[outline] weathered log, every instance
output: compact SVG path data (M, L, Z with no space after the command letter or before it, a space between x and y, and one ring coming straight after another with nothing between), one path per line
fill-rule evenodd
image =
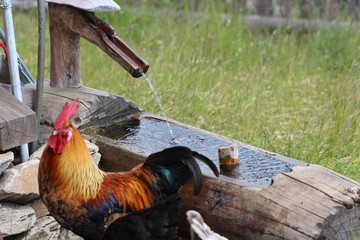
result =
M360 235L360 189L360 183L318 165L311 165L270 152L172 120L171 123L193 131L199 142L192 144L196 146L206 142L209 138L223 140L251 150L252 163L256 163L262 157L256 154L269 157L273 160L281 161L292 166L290 171L282 171L272 177L272 181L260 182L254 182L247 179L234 179L222 175L218 178L213 177L207 168L201 166L204 176L204 186L199 196L193 196L193 187L191 183L186 184L181 191L183 209L180 226L181 233L185 236L189 233L189 227L186 220L185 211L193 209L199 212L203 217L206 223L216 232L230 239L323 239L333 237L346 240L345 236ZM117 171L128 170L142 162L153 149L148 149L157 133L155 128L149 139L142 139L146 144L139 146L137 142L122 143L116 140L114 131L121 131L121 128L112 128L100 121L100 126L89 126L82 130L100 147L99 151L103 157L99 165L105 170ZM75 96L86 97L85 88L77 89L55 89L45 90L45 95L52 94L48 101L44 101L44 123L53 121L53 115L58 113L64 101L69 101ZM94 103L90 99L81 102L91 109L86 115L91 118L92 113L99 118L98 109L102 109L102 105ZM94 90L91 95L100 94L105 102L114 96ZM141 119L153 116L148 114L136 114L137 118ZM54 103L49 100L56 95L57 97ZM114 134L114 140L106 134ZM84 124L89 123L79 116ZM79 120L76 116L75 121L79 125ZM256 173L262 175L261 169ZM212 140L209 145L215 146ZM134 125L134 129L142 129ZM108 119L115 119L108 115ZM156 137L156 141L163 140ZM272 166L267 164L266 169ZM209 148L207 152L214 150ZM131 117L131 112L127 117ZM124 119L119 117L119 121Z
M182 191L184 209L193 209L200 212L209 226L216 232L231 239L321 239L321 237L328 237L322 239L351 239L352 235L359 236L360 230L360 221L358 217L360 213L360 184L339 174L317 165L311 165L306 167L296 167L289 173L283 173L276 176L270 186L262 188L247 187L243 185L228 181L224 176L217 179L206 176L205 187L200 196L191 196L191 186L186 185ZM186 220L182 218L182 223L186 224ZM351 188L357 189L352 192Z
M201 213L208 225L216 232L230 239L319 239L323 237L335 236L339 237L350 236L354 231L360 233L360 223L358 217L360 213L360 184L348 178L320 166L315 165L303 166L294 166L291 172L284 172L276 175L270 185L255 185L251 183L227 177L222 175L218 178L212 177L206 169L202 167L205 179L204 188L199 196L192 195L193 187L191 183L184 186L181 192L183 207L181 222L181 233L186 236L189 230L185 215L186 210L193 209ZM101 164L103 168L113 171L128 170L145 160L146 145L140 152L134 148L115 142L103 135L99 136L95 134L92 139L99 145L103 158ZM278 159L277 155L258 149L259 152L270 154Z
M352 232L360 233L360 223L358 217L360 213L360 184L339 174L317 165L294 167L290 173L281 173L273 178L273 183L269 186L252 186L251 184L221 175L220 178L215 178L205 173L204 188L199 196L194 196L192 183L186 184L181 191L183 209L180 226L182 235L188 235L188 225L184 215L186 211L192 209L200 212L209 226L216 232L230 239L318 239L322 236L351 236ZM106 138L94 138L99 147L103 157L101 165L105 168L113 171L130 169L147 157L136 152L132 152L118 144L114 144ZM203 172L207 170L202 168Z
M36 117L34 112L13 96L9 92L4 89L0 87L0 146L0 150L5 150L36 140L36 133L35 129L36 123Z

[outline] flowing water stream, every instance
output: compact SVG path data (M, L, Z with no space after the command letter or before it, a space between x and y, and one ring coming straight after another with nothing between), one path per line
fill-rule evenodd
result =
M166 112L158 95L156 90L151 81L147 76L146 74L141 71L142 76L145 78L149 86L154 94L159 105L163 115L166 121L167 125L168 128L171 136L171 141L174 145L175 143L175 138L171 127L170 126L168 118Z

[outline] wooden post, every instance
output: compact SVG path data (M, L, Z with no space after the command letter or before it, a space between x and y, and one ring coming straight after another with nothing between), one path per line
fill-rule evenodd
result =
M290 0L279 0L280 12L281 17L286 18L287 18L291 17L292 5L292 1Z
M332 20L336 19L339 15L340 14L341 0L321 0L321 14L323 19L328 20Z
M314 4L312 0L300 0L299 2L300 14L300 18L309 19L311 19L313 16L313 12Z
M199 7L201 0L194 0L194 11L197 12L199 11Z
M220 167L220 173L226 176L228 176L234 178L238 178L240 174L239 167L239 162L240 164L239 157L239 151L237 145L233 144L233 145L225 147L218 148Z
M49 15L50 21L49 25L50 29L51 55L50 84L52 87L67 88L65 87L76 88L82 86L80 56L80 35L73 31L72 31L71 27L76 23L77 15L81 10L68 6L51 3L48 3Z
M359 16L357 15L359 15L360 5L360 0L349 0L348 3L348 7L350 18L353 22L354 21L358 20Z
M273 14L273 1L271 0L256 0L255 4L258 16L272 16Z

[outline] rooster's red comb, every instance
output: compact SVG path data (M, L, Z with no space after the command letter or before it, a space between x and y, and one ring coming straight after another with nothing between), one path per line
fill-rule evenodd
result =
M65 121L70 120L74 117L80 105L79 98L76 98L71 104L67 103L64 106L61 112L57 118L54 125L54 129L57 130L61 129Z

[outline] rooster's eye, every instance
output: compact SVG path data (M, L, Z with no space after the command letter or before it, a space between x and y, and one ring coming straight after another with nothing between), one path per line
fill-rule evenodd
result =
M61 131L61 134L65 136L66 135L71 131L71 130L70 126L68 126L64 127Z

